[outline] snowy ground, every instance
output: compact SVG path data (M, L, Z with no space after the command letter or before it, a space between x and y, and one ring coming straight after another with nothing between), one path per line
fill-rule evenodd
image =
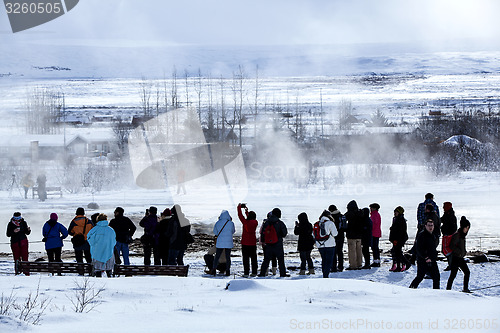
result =
M0 236L0 252L5 253L0 262L0 291L6 297L12 292L21 301L40 284L40 293L51 300L40 325L20 325L16 319L0 317L0 331L14 331L22 328L36 332L83 332L94 326L101 332L179 330L196 332L273 331L318 331L331 330L351 332L396 331L424 331L499 332L500 287L478 290L471 295L461 293L463 275L459 273L454 284L454 291L431 290L431 280L424 280L418 290L409 290L408 286L416 273L415 267L404 273L389 273L390 259L384 252L382 268L332 273L330 280L321 279L319 275L299 277L296 271L290 269L291 277L282 279L276 277L245 279L239 276L242 272L240 252L234 253L232 273L237 274L227 278L203 278L203 253L189 253L185 260L190 266L189 277L123 277L111 279L91 279L96 288L104 287L100 305L88 313L74 313L71 301L77 282L85 279L75 276L52 277L47 275L14 276L12 258L9 253L8 240L2 232ZM405 206L411 240L414 234L416 207L426 192L433 191L439 206L444 201L452 201L458 216L465 215L473 222L467 248L484 250L498 248L499 227L495 217L500 179L497 174L465 173L452 179L438 180L420 176L415 169L408 169L406 174L400 170L391 184L345 184L341 186L297 188L289 185L250 182L246 203L257 212L259 220L275 206L282 208L283 218L291 233L296 216L305 210L313 221L329 204L335 203L343 212L348 201L355 198L362 207L375 201L381 204L383 238L382 247L388 251L387 239L393 209L398 205ZM33 230L30 240L30 260L44 255L40 235L41 226L52 211L58 212L61 222L68 224L77 206L86 206L93 198L89 195L65 195L61 198L50 198L45 202L21 199L16 193L1 192L0 220L7 222L13 211L20 209ZM122 205L136 223L146 206L156 205L161 209L173 205L167 192L131 189L98 194L94 199L102 206L99 211L111 214L115 206ZM217 206L218 191L188 188L188 194L176 198L197 231L209 231L221 209L228 209L236 220L235 208ZM500 263L471 264L471 290L500 284ZM297 267L299 262L292 236L288 236L293 241L286 247L286 267ZM441 289L445 288L449 272L441 272ZM318 274L320 268L319 253L315 250L313 254ZM141 264L142 257L132 257L132 263ZM66 250L72 249L67 242Z

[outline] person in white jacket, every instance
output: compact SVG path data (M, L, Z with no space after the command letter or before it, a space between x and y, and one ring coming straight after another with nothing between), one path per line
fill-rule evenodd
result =
M214 226L213 231L216 236L216 251L213 265L212 270L212 275L216 275L216 269L215 269L218 265L221 254L225 251L226 265L226 270L225 275L228 276L230 275L230 269L231 261L230 257L233 246L233 235L235 232L235 227L231 217L227 210L223 210L220 215L218 220Z
M329 212L325 210L321 215L318 222L318 226L320 230L313 231L313 235L316 241L316 245L320 253L322 260L322 266L323 278L328 278L330 272L333 265L333 261L335 253L336 242L335 241L335 237L338 233L337 229Z

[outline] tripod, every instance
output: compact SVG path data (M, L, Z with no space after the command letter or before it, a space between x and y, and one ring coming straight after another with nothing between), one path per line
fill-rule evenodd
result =
M16 180L16 175L14 174L12 174L12 180L11 184L9 188L9 197L12 197L12 192L14 188L14 186L16 187L18 191L21 198L24 198L21 191L20 187Z

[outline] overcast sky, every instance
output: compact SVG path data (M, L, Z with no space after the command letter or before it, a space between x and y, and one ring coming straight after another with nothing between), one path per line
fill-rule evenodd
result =
M376 42L448 41L459 39L469 39L497 41L500 28L500 1L495 0L299 0L107 0L80 0L79 4L67 14L42 26L15 34L15 38L29 38L35 35L39 38L69 40L75 42L85 39L96 39L134 41L139 40L178 44L203 44L246 45L367 43ZM0 11L0 39L5 37L10 30L5 10Z

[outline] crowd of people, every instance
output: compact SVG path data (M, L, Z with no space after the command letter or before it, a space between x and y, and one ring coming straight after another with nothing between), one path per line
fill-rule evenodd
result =
M332 272L340 272L344 270L343 244L347 238L348 270L368 269L381 267L379 241L382 236L381 227L380 204L373 203L367 208L359 208L356 200L351 200L344 215L335 205L331 205L321 213L316 222L311 223L306 212L298 214L293 233L298 236L297 247L300 257L299 275L316 274L311 254L315 245L321 255L321 271L323 278L328 278ZM451 289L459 268L464 274L463 292L470 292L468 286L470 274L465 258L466 252L465 240L471 224L463 215L458 223L451 202L444 202L442 217L432 194L427 192L425 199L417 208L417 231L410 256L403 254L403 249L409 238L404 208L400 206L395 207L389 234L392 259L391 272L402 272L417 264L417 275L409 286L416 289L427 274L433 281L433 288L440 289L440 273L437 265L438 247L441 240L441 251L447 258L450 274L446 289ZM130 265L129 246L137 227L124 213L124 208L116 207L113 219L108 223L107 215L96 213L87 219L84 208L79 207L68 228L61 224L56 213L52 213L42 229L43 240L49 261L61 262L62 240L70 235L77 263L93 263L94 275L100 277L104 271L109 277L115 264L122 256L124 265ZM271 274L277 274L281 277L290 276L286 270L283 240L288 234L287 227L281 219L282 211L277 207L267 214L258 231L259 223L255 211L249 210L246 204L239 203L237 207L237 215L242 225L241 250L244 277L267 276L271 264ZM190 233L191 225L178 204L166 209L158 216L158 207L151 206L138 224L145 230L140 238L144 251L144 265L151 265L151 255L154 265L184 265L183 257L188 245L195 241ZM205 272L210 275L216 275L217 271L228 276L231 272L231 253L234 246L233 238L236 228L228 210L223 210L213 228L215 243L204 257L207 268ZM28 261L28 236L31 230L19 212L15 212L7 227L7 236L11 238L11 246L14 260ZM264 254L259 273L257 251L259 244ZM370 249L374 258L371 262Z

